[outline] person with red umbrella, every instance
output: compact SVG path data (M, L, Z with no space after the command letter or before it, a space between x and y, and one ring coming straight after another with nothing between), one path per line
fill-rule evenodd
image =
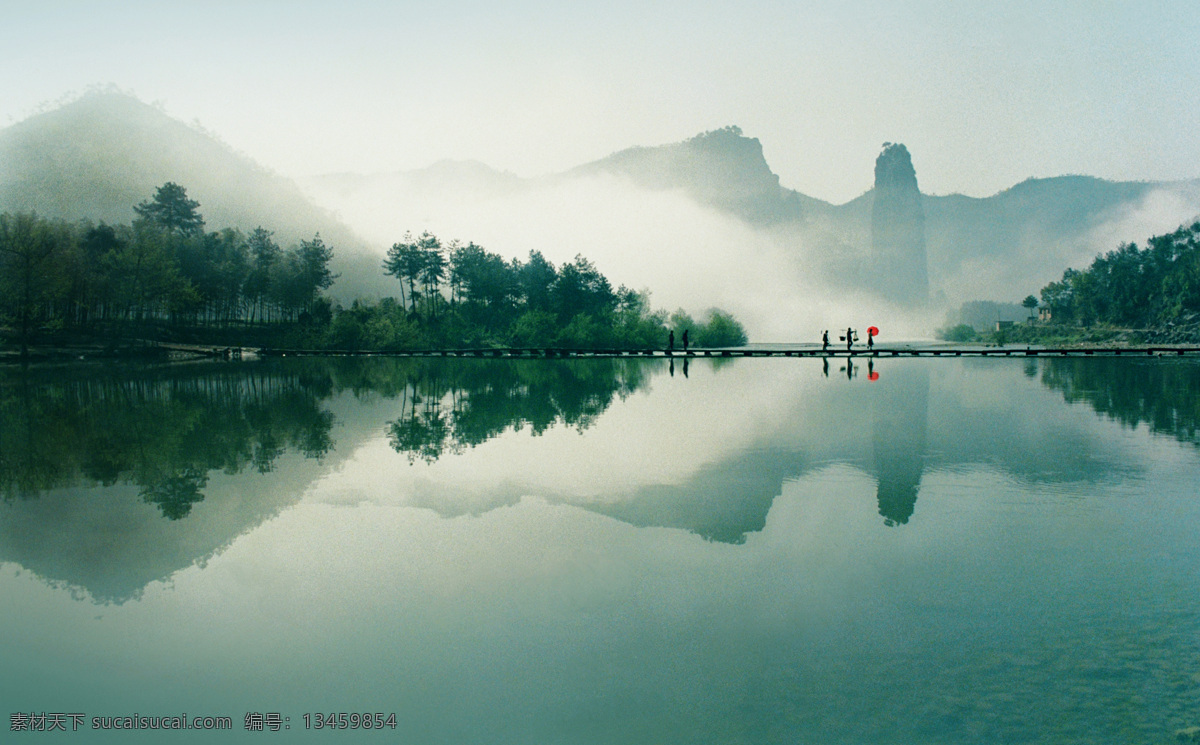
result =
M873 337L879 334L879 330L876 326L871 326L867 330L868 336L867 345L869 351L873 348Z

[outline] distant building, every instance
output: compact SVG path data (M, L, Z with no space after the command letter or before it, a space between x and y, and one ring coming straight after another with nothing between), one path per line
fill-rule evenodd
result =
M995 331L1000 331L1011 328L1015 325L1013 321L1005 321L1001 320L996 322Z
M1038 320L1041 322L1049 322L1052 318L1051 308L1048 306L1042 306L1038 308Z

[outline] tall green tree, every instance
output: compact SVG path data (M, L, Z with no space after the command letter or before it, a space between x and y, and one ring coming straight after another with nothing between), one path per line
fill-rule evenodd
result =
M428 232L424 232L418 242L421 260L418 275L423 287L424 294L427 299L430 317L436 317L438 304L441 296L440 285L446 278L447 264L441 241L434 235Z
M1029 294L1022 302L1022 306L1028 310L1030 314L1030 320L1034 319L1033 310L1039 305L1037 297Z
M561 319L566 321L581 313L601 317L615 308L617 298L609 281L596 268L593 263L581 255L577 255L573 262L562 264L550 294L553 307Z
M415 286L423 266L423 262L419 244L410 233L406 233L403 240L394 244L389 249L383 262L383 266L385 273L396 278L401 284L401 305L415 310L417 293ZM408 294L405 298L404 283L408 282Z
M111 274L114 286L114 298L124 318L134 321L140 331L144 331L146 322L163 316L173 295L177 298L176 307L187 304L187 288L179 275L177 264L163 232L143 221L136 221L127 231L127 236L119 241L119 250L109 255L105 269Z
M553 264L545 258L541 251L531 250L527 261L519 269L519 282L528 310L549 310L551 306L551 295L554 284L558 277L558 273Z
M276 268L283 256L282 248L273 240L274 233L259 225L247 239L247 246L249 266L243 289L244 294L250 306L250 315L251 321L265 318L267 314L267 304L271 289L271 278L276 272Z
M306 303L310 309L320 292L331 287L337 275L333 273L330 267L330 263L333 257L333 247L326 245L318 232L311 241L301 241L298 252L302 281L307 296Z
M167 182L156 189L153 199L141 203L134 207L135 212L143 219L174 235L181 236L192 236L200 234L204 227L204 221L198 211L200 203L187 197L185 188L173 182Z

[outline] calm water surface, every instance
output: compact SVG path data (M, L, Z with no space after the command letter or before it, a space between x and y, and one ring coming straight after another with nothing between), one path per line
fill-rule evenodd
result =
M788 359L662 361L288 360L170 367L0 371L0 685L5 741L547 743L1166 743L1200 719L1200 364L1166 358L1059 360L877 360L873 365ZM231 717L231 732L100 732L92 717L178 715ZM395 731L306 731L305 714L394 713ZM15 714L84 714L79 733L12 732ZM279 715L280 733L247 731L247 714Z

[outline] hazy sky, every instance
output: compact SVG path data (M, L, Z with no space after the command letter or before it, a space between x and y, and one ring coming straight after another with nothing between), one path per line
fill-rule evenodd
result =
M668 143L733 123L761 141L769 164L786 186L838 203L871 187L873 160L884 141L903 141L912 153L922 191L986 196L1029 177L1081 173L1116 179L1170 179L1200 177L1200 9L1196 1L1014 0L1004 3L963 0L666 2L611 0L605 3L505 2L76 2L0 0L0 127L21 120L45 103L96 84L114 84L186 121L196 121L237 149L287 175L419 168L443 158L475 159L526 177L563 170L630 146Z

